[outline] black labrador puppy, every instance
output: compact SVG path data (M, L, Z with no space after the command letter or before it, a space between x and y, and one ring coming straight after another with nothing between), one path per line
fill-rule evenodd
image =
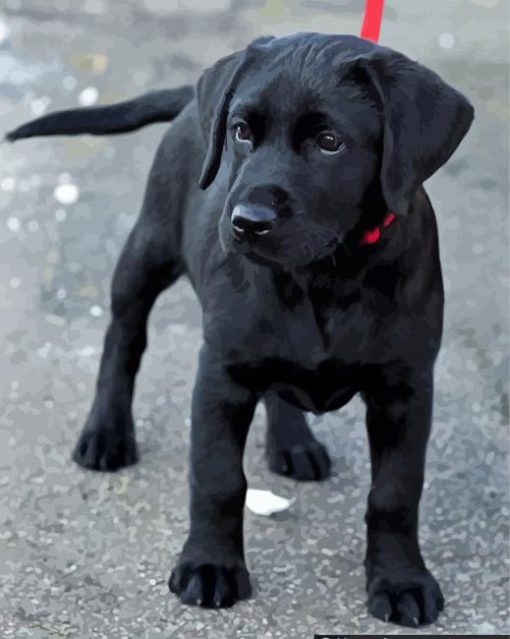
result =
M340 409L358 392L366 404L372 473L367 514L366 574L369 611L378 618L412 626L433 622L444 605L440 588L424 564L418 541L418 512L433 405L433 366L442 340L443 290L435 215L422 184L449 159L470 127L474 111L468 100L428 69L390 49L354 37L308 33L282 38L262 38L205 71L196 87L156 92L124 104L51 114L10 133L9 140L38 135L129 131L149 122L176 119L159 147L150 175L141 214L125 245L112 281L112 320L107 332L94 402L72 458L89 469L112 470L137 462L137 453L131 407L135 378L146 343L146 321L157 295L186 273L202 303L204 340L192 402L191 489L191 523L189 536L170 579L170 588L186 604L223 607L251 595L243 548L243 510L247 485L243 469L243 449L256 404L263 397L268 413L267 453L271 470L299 479L321 479L329 475L329 455L309 430L303 411L318 413Z

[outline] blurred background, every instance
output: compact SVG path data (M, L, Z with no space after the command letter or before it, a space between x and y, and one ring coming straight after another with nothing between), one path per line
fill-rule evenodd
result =
M201 336L201 312L185 279L161 297L150 322L150 345L138 380L135 414L142 457L140 465L110 476L86 472L71 463L70 452L90 405L104 332L108 321L109 283L118 253L137 216L149 167L166 125L156 125L130 135L106 138L52 138L0 145L0 334L2 343L0 433L0 637L154 638L159 637L230 639L309 638L316 632L411 632L377 622L366 615L362 561L365 543L363 516L370 477L362 404L357 398L339 412L311 420L334 459L333 478L319 485L298 483L270 475L263 456L264 413L258 409L249 442L246 465L250 486L297 499L287 511L269 519L246 512L246 549L256 590L255 598L228 611L208 611L182 607L167 590L166 579L185 538L187 523L187 465L190 399ZM475 125L450 162L426 184L437 213L447 301L443 345L436 367L435 417L421 515L421 536L425 557L443 587L448 606L437 624L416 633L504 633L509 631L509 511L508 418L509 270L508 214L509 70L508 2L504 0L387 0L380 41L428 65L470 98L476 109ZM32 117L61 108L114 102L154 89L194 82L206 66L259 35L309 30L359 34L363 0L0 0L0 118L2 134Z

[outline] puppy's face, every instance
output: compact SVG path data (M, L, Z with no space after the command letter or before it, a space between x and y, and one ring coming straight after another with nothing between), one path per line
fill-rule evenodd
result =
M473 118L473 108L464 96L441 80L435 73L395 51L352 36L333 36L310 33L281 38L260 38L245 50L224 58L202 75L197 87L199 113L208 145L200 182L202 189L210 186L221 167L228 177L228 194L219 227L220 241L225 251L235 251L263 264L293 268L304 266L332 254L352 231L352 236L380 222L388 209L404 218L417 187L447 161L465 135Z
M249 74L240 81L230 107L226 124L226 138L223 159L229 175L229 191L219 228L220 240L224 250L242 252L249 258L291 268L315 261L332 253L362 218L364 200L368 189L378 178L380 163L379 152L382 120L378 112L377 105L364 88L347 79L343 82L324 68L294 57L291 64L272 64L268 58L257 73Z

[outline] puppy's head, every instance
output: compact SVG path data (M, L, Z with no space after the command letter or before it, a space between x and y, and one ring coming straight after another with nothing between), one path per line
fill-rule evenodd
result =
M220 239L225 251L240 251L255 260L291 268L306 265L330 254L347 238L380 221L388 210L405 217L415 190L450 157L466 133L473 118L473 110L466 98L439 78L435 73L394 51L351 36L300 34L286 38L261 38L244 50L221 60L201 77L197 90L200 115L208 146L200 183L206 189L220 170L228 177L228 195L220 224Z

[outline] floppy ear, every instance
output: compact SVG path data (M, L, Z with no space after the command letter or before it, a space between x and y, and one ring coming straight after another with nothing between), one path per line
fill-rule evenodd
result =
M229 106L239 80L252 62L255 48L272 40L272 36L258 38L245 49L221 59L210 68L206 69L200 78L197 85L197 95L199 114L201 124L207 144L207 151L199 182L200 188L205 189L213 182L219 168L226 134L226 124Z
M381 185L387 206L398 214L405 215L415 189L440 168L454 152L467 132L474 118L474 110L467 98L446 83L433 71L388 48L378 46L367 55L361 56L357 59L363 65L380 97L384 113L383 152L381 170Z

